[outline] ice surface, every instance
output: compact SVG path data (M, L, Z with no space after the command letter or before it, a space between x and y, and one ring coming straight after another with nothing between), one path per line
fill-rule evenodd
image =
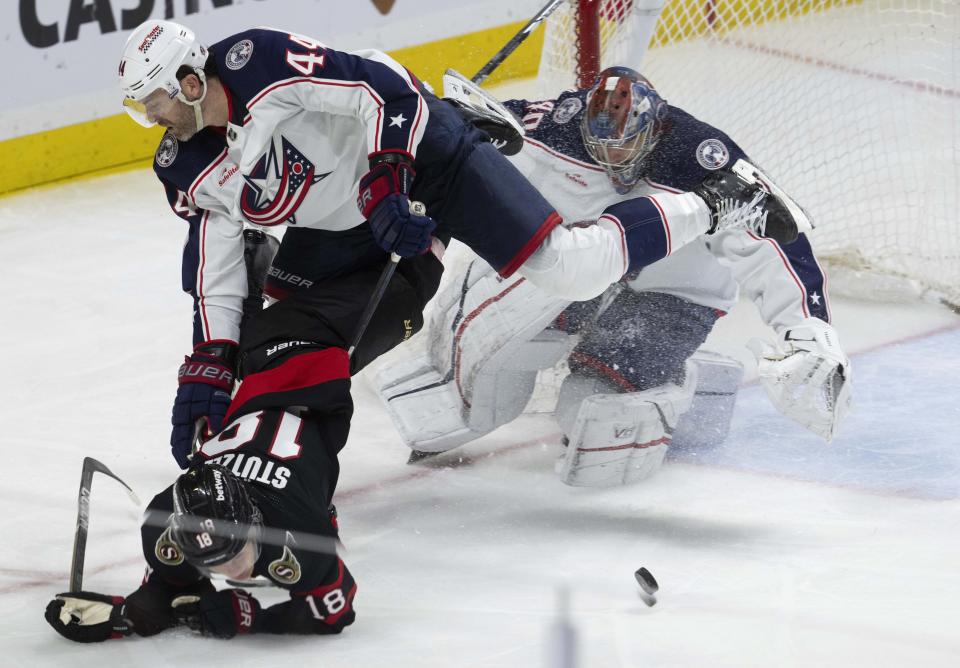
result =
M0 503L0 666L326 666L508 667L545 666L558 585L569 587L580 666L950 666L960 664L956 619L960 609L960 470L958 392L960 318L945 309L922 305L894 306L836 301L836 324L855 365L856 410L830 447L776 414L756 385L742 391L729 441L713 451L676 453L655 478L634 487L606 490L565 488L551 472L558 450L556 429L545 416L529 416L426 467L406 467L407 452L363 377L355 383L357 410L337 497L346 560L358 580L357 622L338 638L256 637L226 642L196 638L183 631L86 647L66 642L43 622L45 602L66 588L81 460L86 454L101 459L147 500L178 473L167 446L176 365L189 344L191 300L179 291L179 257L185 226L171 215L152 175L145 170L44 189L0 200L0 271L7 288L0 325L3 360L0 406L5 467ZM143 572L137 530L139 513L114 482L99 476L94 481L85 588L115 595L134 590ZM742 357L744 338L764 333L750 305L742 305L721 322L710 343ZM643 565L660 581L659 603L650 609L640 600L633 572ZM279 600L279 592L260 591L267 603Z

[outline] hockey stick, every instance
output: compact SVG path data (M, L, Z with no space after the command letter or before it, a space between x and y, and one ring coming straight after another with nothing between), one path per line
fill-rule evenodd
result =
M505 45L469 80L478 85L485 81L489 76L508 56L514 52L536 27L552 14L557 8L568 0L551 0ZM383 271L373 294L362 316L348 353L351 357L370 321L396 268L396 265L400 258L395 254L391 254L390 261ZM414 211L415 206L424 206L417 202L411 202L411 210L420 215L425 215L425 211Z
M351 358L370 322L381 300L401 258L397 253L391 253L389 260L382 272L369 301L362 314L348 351L348 357ZM425 204L417 201L410 201L409 209L412 214L420 216L427 216Z
M376 285L374 291L361 316L351 344L348 350L348 357L352 358L352 356L371 320L373 315L381 300L401 258L397 253L391 253L388 263L384 268ZM411 201L411 209L414 204L420 204Z
M568 0L551 0L503 47L471 78L474 83L479 84L486 80L495 69L526 40L536 27L552 14L557 8Z
M77 592L82 590L82 581L86 546L89 524L89 513L90 491L92 483L93 473L99 472L119 482L126 490L132 501L139 506L140 502L131 488L102 463L92 457L85 457L83 461L81 478L78 499L78 510L69 583L69 591Z

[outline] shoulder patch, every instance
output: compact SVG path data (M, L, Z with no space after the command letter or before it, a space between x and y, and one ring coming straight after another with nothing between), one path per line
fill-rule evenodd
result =
M553 122L557 124L564 124L568 122L582 109L583 105L582 101L577 97L572 97L565 100L557 106L552 116Z
M228 51L225 57L225 63L228 69L233 70L238 70L245 66L250 59L254 49L254 45L251 40L245 39L234 44Z
M174 136L168 132L164 136L156 152L155 158L156 162L160 167L165 168L169 167L175 160L177 156L179 148L178 140Z
M300 580L302 571L300 564L296 557L287 545L284 545L282 557L271 562L268 567L268 572L271 578L283 584L292 585Z
M184 562L184 556L181 549L171 538L171 528L168 526L155 543L155 555L161 563L171 566L176 566Z
M716 170L725 166L728 162L730 157L730 153L724 143L717 139L711 138L700 143L696 150L696 158L699 164L704 168L710 170Z

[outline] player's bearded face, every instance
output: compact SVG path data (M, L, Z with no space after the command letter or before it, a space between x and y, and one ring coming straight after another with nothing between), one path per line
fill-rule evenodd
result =
M209 567L210 572L222 575L230 579L239 580L247 580L251 579L258 554L254 541L248 540L238 554L228 561L218 565Z
M165 90L157 90L152 93L144 100L145 112L148 119L168 129L178 140L185 141L191 138L196 132L196 125L195 116L192 108L178 99L169 97Z

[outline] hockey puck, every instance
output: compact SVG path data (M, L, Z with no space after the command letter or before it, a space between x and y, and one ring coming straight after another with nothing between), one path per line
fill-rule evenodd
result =
M658 591L659 587L657 582L651 573L646 568L642 567L635 571L635 577L639 585L644 592L650 595L654 595Z

